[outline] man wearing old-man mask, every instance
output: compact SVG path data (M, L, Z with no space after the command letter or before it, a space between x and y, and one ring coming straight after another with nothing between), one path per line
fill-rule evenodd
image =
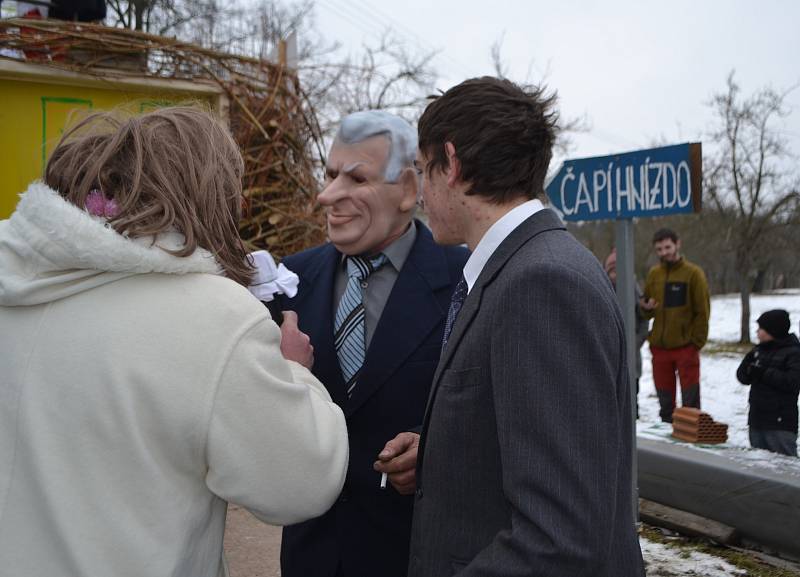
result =
M463 247L442 248L434 243L429 228L414 218L420 178L413 166L417 142L415 130L401 118L379 110L353 113L343 120L329 154L325 186L317 200L325 207L329 243L284 259L284 263L301 277L297 296L283 301L283 307L298 312L300 328L310 336L315 355L313 370L345 413L349 430L350 460L344 488L337 502L324 516L284 529L281 556L283 577L360 577L367 575L406 577L418 435L433 374L439 358L445 319L452 293L468 255Z

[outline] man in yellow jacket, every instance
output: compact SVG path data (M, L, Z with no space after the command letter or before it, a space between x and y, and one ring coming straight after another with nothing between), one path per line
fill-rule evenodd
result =
M646 318L654 318L653 326L648 338L652 354L653 377L660 404L660 415L663 422L671 422L676 400L676 371L680 379L682 406L700 408L700 351L707 341L710 304L708 286L703 270L680 255L681 242L675 231L665 228L657 231L653 238L653 247L661 262L649 271L640 305L642 314Z

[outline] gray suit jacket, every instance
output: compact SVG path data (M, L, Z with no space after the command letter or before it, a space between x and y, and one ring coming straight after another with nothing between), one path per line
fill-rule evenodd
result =
M633 519L631 487L632 420L625 354L623 323L611 284L597 260L567 232L554 212L546 208L530 217L503 241L486 265L462 308L437 369L424 420L417 467L417 483L409 573L410 577L542 575L572 577L620 577L645 575Z

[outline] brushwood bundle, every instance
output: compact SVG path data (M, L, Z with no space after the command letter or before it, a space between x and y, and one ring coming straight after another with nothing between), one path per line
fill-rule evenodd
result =
M55 20L0 19L0 58L34 63L102 78L144 77L216 83L227 96L229 107L227 113L231 130L244 158L245 172L243 181L245 212L240 228L243 239L251 249L266 249L279 258L319 243L325 239L324 215L314 201L318 188L315 159L323 158L319 127L294 71L286 66L284 57L274 62L211 50L175 39L119 28L112 28L97 24L64 22Z

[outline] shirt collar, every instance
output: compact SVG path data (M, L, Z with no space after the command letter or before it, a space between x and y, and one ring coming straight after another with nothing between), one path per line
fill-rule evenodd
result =
M410 253L416 239L417 234L416 223L412 220L407 230L398 238L381 252L387 257L387 261L399 272L402 268ZM343 254L341 258L341 266L346 266L346 255Z
M533 199L514 208L505 214L490 227L481 239L464 267L464 277L468 286L468 291L471 291L485 265L497 248L507 236L529 217L544 208L540 200Z
M660 264L665 268L671 271L680 267L684 264L684 257L680 256L678 260L674 262L670 262L666 263L662 262Z

